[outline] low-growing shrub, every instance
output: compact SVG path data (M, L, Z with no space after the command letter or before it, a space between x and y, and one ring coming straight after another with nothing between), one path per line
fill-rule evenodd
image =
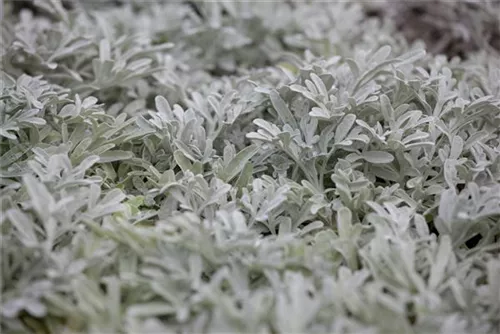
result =
M66 3L35 0L36 13L5 2L4 13L19 12L2 22L2 72L0 103L1 296L1 330L5 333L331 333L498 333L500 324L500 58L491 50L480 50L462 59L430 54L423 42L408 43L392 21L368 16L361 2L328 3L313 1L259 2L163 2L121 1L121 6L85 1Z

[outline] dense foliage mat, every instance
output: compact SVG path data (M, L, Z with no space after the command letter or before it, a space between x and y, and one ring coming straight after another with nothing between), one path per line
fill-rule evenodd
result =
M37 15L24 9L2 22L2 75L0 99L0 157L2 333L410 333L499 333L500 327L500 57L490 50L480 50L461 59L428 53L422 42L408 43L390 20L367 17L363 6L355 1L338 3L303 1L241 3L225 1L160 3L131 1L115 8L104 2L74 2L71 10L54 1L36 1ZM16 10L11 2L5 2L4 13Z

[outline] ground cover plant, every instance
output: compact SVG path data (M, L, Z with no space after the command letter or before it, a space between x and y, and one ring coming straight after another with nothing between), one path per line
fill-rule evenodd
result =
M500 58L494 47L483 46L490 40L476 41L459 58L441 54L442 48L409 39L394 20L371 14L367 4L355 1L211 2L69 1L34 1L29 10L12 1L5 2L1 44L2 74L0 85L1 333L499 333L500 324ZM500 18L499 4L478 1L470 36L479 39L482 23Z

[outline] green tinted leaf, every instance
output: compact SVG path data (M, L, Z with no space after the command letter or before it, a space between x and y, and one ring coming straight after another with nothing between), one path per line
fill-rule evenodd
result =
M113 151L109 151L99 154L99 162L102 163L107 163L117 161L125 160L133 158L133 153L131 152L119 150L111 150Z
M285 102L280 96L278 92L274 90L270 92L270 98L273 106L277 112L280 118L284 124L288 124L292 126L294 128L298 128L297 122Z
M245 148L239 152L235 156L224 169L220 177L223 181L228 182L230 181L239 174L250 159L259 151L259 147L251 145Z
M362 158L371 163L378 164L384 164L391 163L394 159L393 155L387 152L381 151L367 151L362 153Z

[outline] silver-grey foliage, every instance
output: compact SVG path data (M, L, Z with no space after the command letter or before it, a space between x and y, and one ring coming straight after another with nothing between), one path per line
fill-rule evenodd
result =
M366 18L358 2L327 3L312 1L264 2L259 3L215 1L194 4L129 1L117 8L81 1L73 11L66 11L58 0L37 1L47 16L34 16L26 10L3 23L0 111L0 169L2 297L1 328L4 333L222 333L498 333L500 327L500 57L482 51L465 60L427 54L422 44L407 44L390 23Z

